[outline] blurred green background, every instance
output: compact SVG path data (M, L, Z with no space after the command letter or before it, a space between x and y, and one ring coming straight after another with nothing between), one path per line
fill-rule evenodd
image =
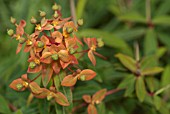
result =
M122 78L127 75L125 70L114 56L117 53L123 53L128 55L134 57L134 43L138 41L140 48L140 53L141 57L147 57L151 62L147 64L161 66L165 68L164 72L152 79L154 83L155 90L157 90L170 84L170 11L170 0L75 0L75 11L77 19L82 18L84 19L84 26L80 28L77 34L80 38L85 37L93 37L102 38L105 43L105 46L97 51L108 58L106 61L99 58L97 58L97 66L93 67L89 60L85 57L80 64L85 67L87 67L95 70L98 74L94 81L87 82L83 82L83 84L78 83L75 88L73 96L75 100L81 100L82 94L91 94L102 88L112 89L116 88ZM0 0L0 113L10 114L12 110L15 114L46 114L50 112L53 113L54 109L47 109L43 107L50 107L50 103L43 103L47 100L42 100L34 99L30 105L26 102L29 95L28 91L20 93L11 90L8 86L11 81L17 78L22 74L26 72L28 63L27 62L28 54L23 53L15 54L17 43L16 41L11 39L6 33L7 29L15 27L10 22L10 17L13 16L18 20L25 19L27 23L26 32L29 33L33 32L33 26L29 22L32 16L38 19L39 18L39 10L47 11L47 18L50 18L53 13L51 7L54 2L61 5L63 17L67 17L71 16L70 7L70 0ZM163 102L161 105L159 110L150 104L152 103L145 102L142 104L132 96L129 98L123 98L123 91L117 93L111 96L109 96L105 99L105 103L100 104L98 107L99 114L169 114L170 106L169 95L170 97L170 91L168 90L161 95ZM86 114L85 109L81 109L79 114ZM45 110L39 110L43 108Z

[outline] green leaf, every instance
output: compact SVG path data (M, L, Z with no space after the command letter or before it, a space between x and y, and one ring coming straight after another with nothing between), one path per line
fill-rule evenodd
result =
M170 88L170 84L156 91L155 94L156 95L160 94L166 90Z
M1 95L0 96L0 113L10 114L11 112L8 106L8 104L4 97Z
M134 72L136 71L136 61L132 58L129 56L119 53L120 54L116 54L116 56L125 67L131 71Z
M142 102L143 102L145 98L146 93L145 84L142 76L138 77L136 79L136 93L137 97L141 103Z
M157 25L168 25L169 26L170 25L170 21L168 20L170 20L170 16L166 15L162 16L159 16L154 18L152 22Z
M60 83L59 75L55 75L54 78L54 83L57 90L59 90L60 86L61 86Z
M146 77L145 79L148 89L149 87L150 92L154 92L155 88L154 81L154 77Z
M147 56L142 59L140 68L141 70L153 67L157 66L157 58L156 60L155 56L151 55L153 56Z
M137 22L142 23L146 23L146 20L144 16L140 15L142 13L136 12L128 12L120 16L118 16L118 19L124 21Z
M83 14L85 10L84 11L87 1L88 0L79 0L77 4L76 11L77 19L82 18Z
M144 41L144 51L145 55L151 55L156 53L157 49L157 39L156 34L154 30L150 28L149 30L148 28Z
M122 82L118 85L118 87L116 88L123 89L127 88L129 84L135 81L135 76L133 75L129 75L127 76L122 80L124 81L120 81Z
M141 72L143 76L154 75L159 73L163 71L163 68L159 67L155 67L151 68L147 68L141 71Z
M167 52L167 48L165 47L159 47L156 53L156 55L159 59L160 58Z
M43 69L42 72L42 82L44 87L46 87L50 81L53 74L53 70L51 66L52 65L48 65L47 68Z
M169 34L164 33L160 33L158 34L159 38L159 39L161 42L162 43L169 49L170 49L170 42L169 44L170 41Z
M22 110L18 109L20 110L15 111L15 113L13 114L23 114Z
M157 110L159 110L162 104L162 101L160 97L155 95L154 97L153 95L153 101L155 106Z
M59 92L58 91L55 95L55 99L57 103L63 106L69 106L70 105L66 97L63 93Z
M73 107L73 96L72 91L70 87L66 87L62 86L62 89L64 94L68 100L68 101L70 105L66 107L63 107L63 111L66 113L71 112ZM59 78L60 82L61 84L61 82L64 78L66 75L67 74L63 71L62 70L59 74Z
M161 77L161 83L162 87L163 87L169 84L170 82L170 65L167 65L165 68L165 69Z
M130 75L126 76L123 80L122 82L121 80L121 82L118 86L117 88L120 89L126 89L124 96L126 97L131 95L133 93L135 85L135 79L136 79L134 75Z

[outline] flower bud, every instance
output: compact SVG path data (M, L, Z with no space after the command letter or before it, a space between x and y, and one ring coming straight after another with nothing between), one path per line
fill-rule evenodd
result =
M68 27L66 30L68 34L71 34L73 32L73 28L72 27Z
M29 66L32 70L33 69L36 67L36 63L34 62L30 62Z
M61 10L62 8L59 4L58 6L58 10Z
M80 78L81 81L85 81L86 79L85 75L82 75Z
M74 54L76 51L74 48L70 48L69 51L70 54Z
M11 16L10 20L12 24L15 24L16 23L16 19L12 17Z
M54 54L50 57L54 60L58 60L58 54Z
M42 11L40 11L40 15L41 17L45 17L46 16L46 12Z
M53 93L51 91L50 94L47 95L47 99L48 101L52 99L53 97Z
M59 17L58 16L58 13L56 11L53 16L55 18Z
M19 91L20 90L23 88L23 85L19 83L19 84L16 85L16 87Z
M8 29L10 30L7 30L7 34L10 36L13 36L14 32L12 29Z
M37 21L33 16L30 21L32 25L33 24L36 24L37 22Z
M20 38L19 39L19 43L21 44L25 43L26 39L22 37Z
M82 26L84 22L83 19L78 19L77 24L80 26Z
M38 42L38 47L40 48L44 47L44 43L41 41Z
M55 11L59 9L59 6L56 4L55 3L52 7L52 11L53 10Z
M104 43L102 39L100 38L98 39L97 40L97 46L99 47L103 47L104 45Z

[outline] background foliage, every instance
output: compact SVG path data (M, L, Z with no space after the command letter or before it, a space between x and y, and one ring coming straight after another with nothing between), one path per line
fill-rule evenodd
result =
M146 77L145 81L147 91L155 93L156 91L158 95L152 99L147 96L142 104L132 92L129 96L124 96L125 91L124 89L106 97L103 103L99 104L97 108L99 113L100 114L170 114L170 102L169 98L170 92L169 88L170 80L170 36L169 30L170 26L170 0L151 0L150 6L148 0L75 0L76 12L77 18L83 18L85 23L83 27L79 30L78 37L94 37L101 38L105 41L105 46L97 51L108 58L104 60L97 58L97 64L94 68L86 56L81 62L82 67L90 68L97 72L97 76L94 80L87 82L79 82L76 86L73 92L74 106L76 106L83 102L82 97L83 94L93 94L97 91L103 88L110 90L118 87L118 86L123 79L131 74L126 68L125 69L114 55L118 53L122 53L135 58L134 43L139 42L140 57L147 59L147 66L160 66L164 68L164 71L154 76ZM26 92L18 93L10 89L8 86L11 81L17 78L26 71L28 63L26 62L27 58L27 54L21 53L15 56L15 51L17 42L11 40L6 34L7 28L12 28L9 20L11 15L19 20L24 18L28 23L32 16L38 18L39 13L38 10L43 10L47 12L47 17L52 14L51 9L52 4L56 2L62 6L63 17L67 17L71 15L70 11L69 0L57 0L53 1L43 0L0 0L0 32L1 30L0 38L0 53L1 51L0 61L0 113L9 114L9 113L20 114L44 114L57 112L56 111L53 104L52 106L49 101L35 99L30 103L27 99L30 93ZM33 27L30 23L25 30L29 33L33 31ZM85 108L82 108L74 113L83 114L87 113ZM56 109L61 107L55 105ZM56 113L60 114L63 112L58 112ZM67 108L62 110L68 110Z

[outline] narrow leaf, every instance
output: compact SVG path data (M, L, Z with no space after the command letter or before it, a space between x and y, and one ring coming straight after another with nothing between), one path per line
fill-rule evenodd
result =
M75 85L75 84L77 81L77 77L71 76L73 75L69 75L65 77L61 83L62 86L71 86Z
M142 102L143 102L145 98L146 92L145 86L144 82L143 77L139 76L141 77L137 77L136 82L136 93L137 97L141 103Z
M145 69L142 71L141 72L143 76L152 75L157 74L163 71L163 68L159 67L152 67L154 68L149 68Z
M99 104L105 97L107 90L105 89L101 89L103 90L100 90L93 95L92 98L92 102L95 102L93 103Z
M97 114L97 110L95 106L91 104L89 104L87 110L88 110L88 114Z
M9 110L8 104L4 97L1 95L0 96L0 113L9 114L11 113L10 108Z
M129 56L119 53L119 54L116 55L116 56L125 67L131 71L134 72L136 71L136 61L132 58Z
M69 106L70 105L65 95L60 92L57 92L55 95L55 99L57 103L63 106Z
M48 67L43 69L42 72L42 78L43 86L46 87L50 81L53 74L53 70L50 65Z
M83 100L87 103L91 103L92 100L90 95L83 95Z

